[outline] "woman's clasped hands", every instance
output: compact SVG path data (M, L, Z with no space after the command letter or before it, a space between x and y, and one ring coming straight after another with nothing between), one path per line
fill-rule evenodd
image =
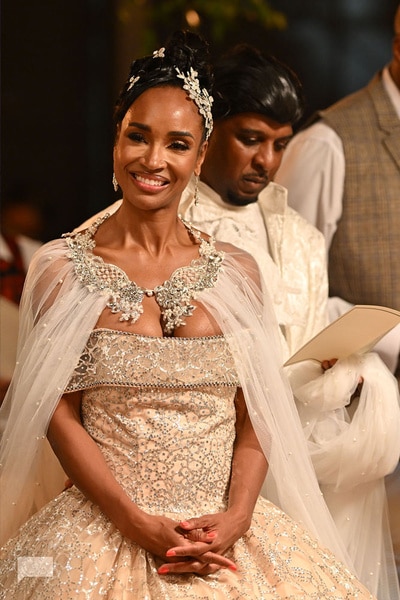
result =
M159 567L158 573L162 575L167 574L194 573L201 575L208 575L214 573L223 568L227 568L233 571L237 570L235 563L223 555L237 540L246 531L233 527L233 521L226 512L206 515L180 522L178 529L182 536L182 544L169 548L166 553L167 562Z

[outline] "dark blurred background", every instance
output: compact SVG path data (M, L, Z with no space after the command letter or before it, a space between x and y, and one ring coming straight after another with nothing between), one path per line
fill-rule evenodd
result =
M303 82L308 103L306 116L366 84L373 74L391 58L392 21L399 0L241 0L165 0L77 0L70 2L63 0L3 0L1 6L1 199L2 205L29 204L44 216L42 222L31 234L45 242L74 227L93 213L115 200L112 184L112 141L111 118L114 100L126 76L131 59L160 47L175 29L190 26L208 39L215 57L233 44L242 41L249 42L276 55L296 71Z

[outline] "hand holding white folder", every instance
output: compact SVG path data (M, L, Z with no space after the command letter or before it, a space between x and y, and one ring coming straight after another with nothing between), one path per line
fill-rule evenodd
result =
M285 363L284 367L305 360L315 360L319 362L332 358L344 358L354 353L361 353L369 351L383 336L400 323L400 311L383 306L367 305L355 305L352 309L330 324L297 351Z

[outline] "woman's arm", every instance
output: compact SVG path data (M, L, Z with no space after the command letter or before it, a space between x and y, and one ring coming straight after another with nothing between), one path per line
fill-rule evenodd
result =
M229 497L228 510L230 517L235 519L241 530L239 537L249 529L255 504L268 470L268 464L254 431L247 409L242 389L239 387L236 399L236 413L237 417L236 426L236 439L232 462L232 470Z
M55 453L59 459L65 471L71 480L82 492L87 498L97 504L106 515L116 524L120 519L122 510L135 510L128 506L128 498L110 471L99 448L83 427L80 414L81 398L81 392L75 392L62 397L51 419L47 434L48 439Z

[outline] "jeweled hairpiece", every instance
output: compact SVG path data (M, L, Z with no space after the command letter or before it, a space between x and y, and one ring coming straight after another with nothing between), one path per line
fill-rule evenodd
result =
M212 106L213 98L205 88L201 89L198 77L198 72L191 67L190 72L186 73L181 72L179 68L175 67L177 73L177 77L183 80L184 83L183 88L194 102L198 108L199 112L203 116L205 121L206 139L210 137L213 127ZM153 58L165 58L165 48L163 47L153 52ZM140 76L132 76L129 80L127 90L129 92L140 78Z
M163 47L153 52L153 58L164 58L165 56L165 48Z
M131 76L129 80L129 84L127 90L128 91L130 91L134 85L140 78L140 76Z
M200 87L198 76L198 72L191 67L190 73L185 74L180 71L179 68L175 67L178 78L183 79L184 83L183 88L188 94L190 98L194 101L198 108L200 113L205 118L206 140L210 137L213 127L212 109L213 98L204 87L202 90Z

